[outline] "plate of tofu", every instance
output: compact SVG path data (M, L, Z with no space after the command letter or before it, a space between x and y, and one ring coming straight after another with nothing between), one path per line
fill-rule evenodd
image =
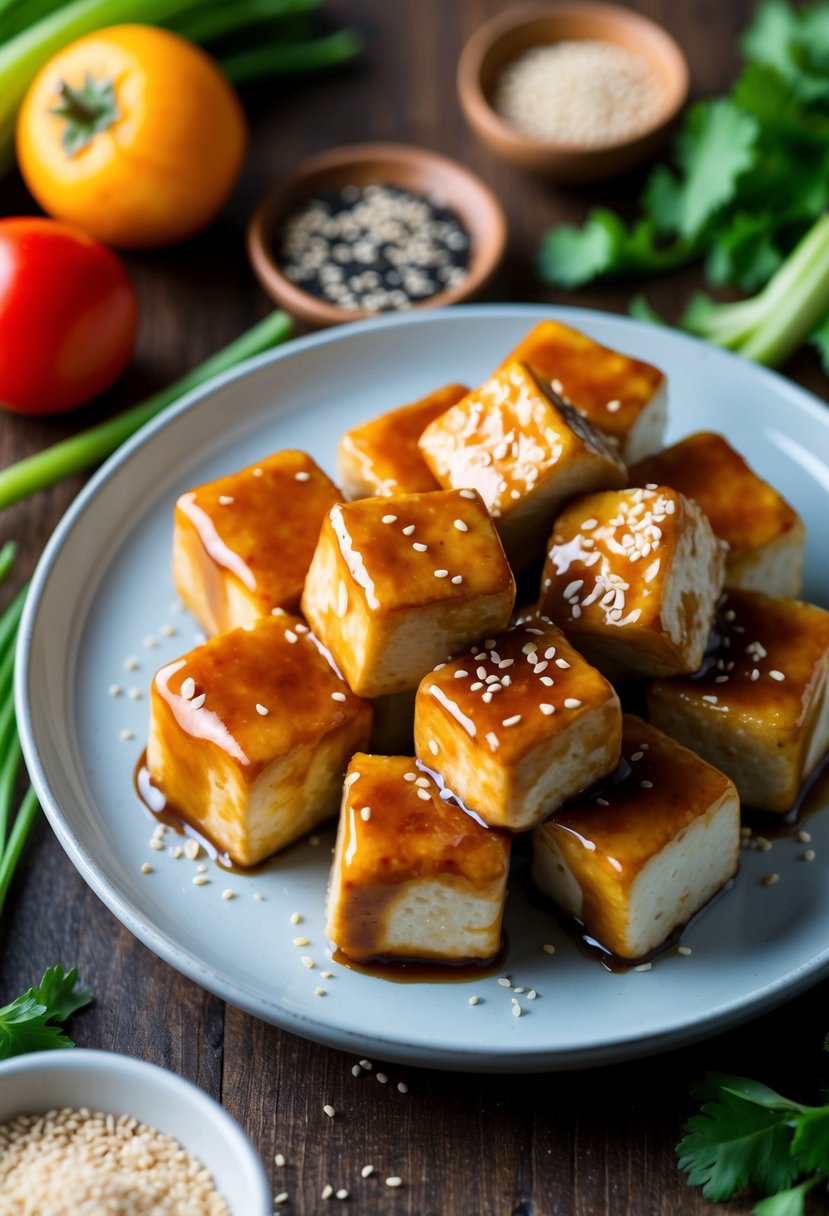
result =
M829 504L829 417L823 404L782 377L681 334L590 310L485 304L363 322L301 339L214 381L138 434L88 484L56 531L37 570L21 629L16 702L25 757L44 809L71 860L116 916L161 958L224 999L286 1030L364 1056L469 1071L564 1070L641 1056L708 1036L792 997L829 973L829 789L822 775L829 738L829 592L824 532Z

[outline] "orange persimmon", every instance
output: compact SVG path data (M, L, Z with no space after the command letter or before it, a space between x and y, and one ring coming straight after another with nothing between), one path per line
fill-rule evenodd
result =
M77 226L102 242L126 248L154 248L186 238L209 222L224 203L241 169L247 142L247 124L239 99L217 65L198 47L167 31L143 25L122 25L96 31L63 48L37 74L23 102L17 125L17 155L22 174L34 198L51 216Z

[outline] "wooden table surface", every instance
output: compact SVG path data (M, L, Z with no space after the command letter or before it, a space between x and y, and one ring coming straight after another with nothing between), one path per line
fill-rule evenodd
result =
M283 1033L227 1006L172 970L133 938L89 891L41 819L22 863L0 929L0 1002L10 1000L58 960L77 965L98 996L90 1010L76 1017L71 1031L79 1044L133 1054L182 1073L219 1099L249 1132L272 1174L274 1190L290 1193L289 1212L314 1213L329 1209L319 1196L325 1184L349 1188L353 1211L401 1216L472 1216L508 1213L524 1216L671 1216L711 1210L678 1172L673 1150L691 1108L688 1085L708 1067L757 1076L808 1102L816 1098L822 1038L829 1026L827 982L768 1016L697 1046L636 1063L565 1074L506 1077L470 1076L388 1066L389 1085L351 1077L352 1058ZM127 259L140 295L143 322L134 366L104 403L69 421L0 420L0 459L4 465L166 382L230 340L267 311L268 304L249 271L242 242L246 217L262 190L303 155L361 138L399 139L439 149L462 160L493 185L508 211L511 229L509 257L490 299L571 301L536 284L531 267L540 231L562 218L578 218L591 202L635 198L639 177L584 192L560 192L502 165L476 142L460 114L454 91L454 66L462 43L487 16L504 6L495 0L334 0L330 13L365 30L369 48L359 64L323 79L301 79L247 93L254 137L244 177L223 218L202 236L179 248ZM640 0L634 6L658 19L679 38L690 60L695 96L725 90L738 64L735 39L751 7L746 0ZM22 545L16 581L28 576L48 536L81 483L75 480L30 500L0 517L0 540L13 535ZM675 317L696 276L687 274L653 285L652 301ZM624 311L630 290L621 284L580 293L574 301ZM827 381L807 353L786 369L802 383L824 395ZM3 214L35 210L19 182L3 183L0 205ZM360 1168L371 1161L381 1178L361 1179ZM393 1192L381 1180L399 1174L405 1186ZM341 1114L330 1121L321 1110L330 1101ZM276 1151L288 1158L286 1169L272 1166ZM750 1203L734 1202L727 1211L748 1213Z

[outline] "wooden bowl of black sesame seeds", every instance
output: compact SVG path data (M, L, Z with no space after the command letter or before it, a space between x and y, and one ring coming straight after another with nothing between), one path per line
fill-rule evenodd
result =
M444 306L476 297L491 279L504 255L507 234L505 214L491 190L460 164L431 151L413 146L371 143L334 149L305 161L268 192L254 212L248 229L247 246L253 269L263 288L278 305L313 329L385 313Z
M642 15L618 5L588 0L559 0L555 3L528 3L506 9L478 29L466 45L459 60L457 82L460 102L471 128L490 149L510 163L563 184L596 181L630 169L655 154L687 98L689 78L688 65L679 46L662 27Z

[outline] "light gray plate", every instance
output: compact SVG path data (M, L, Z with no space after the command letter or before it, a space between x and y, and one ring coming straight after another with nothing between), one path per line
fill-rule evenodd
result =
M22 627L16 690L26 762L54 830L85 879L124 924L163 959L215 993L277 1026L356 1053L446 1068L505 1071L571 1068L629 1058L693 1040L757 1014L815 983L829 968L829 814L810 820L817 860L807 864L795 839L778 840L770 853L746 852L737 884L685 934L692 956L666 955L646 973L611 974L583 956L550 916L529 904L519 883L513 883L507 911L508 975L540 994L519 1019L511 1016L511 994L492 977L460 982L396 984L327 963L323 905L332 833L278 856L260 876L228 876L210 865L208 885L192 886L195 865L148 847L153 824L133 791L133 771L147 731L147 692L153 669L192 646L196 627L189 617L171 613L170 547L173 503L180 491L287 446L307 449L331 473L337 438L347 427L450 381L479 382L535 321L551 314L584 329L595 338L660 365L671 377L670 440L703 426L721 431L803 513L809 529L805 598L829 604L829 571L820 559L829 511L829 416L821 403L781 377L679 334L592 311L492 304L352 325L301 340L212 383L135 437L93 479L57 529L37 570ZM781 876L775 887L762 886L760 877L773 870ZM135 672L123 667L129 655L140 662ZM306 948L291 944L298 934L311 940ZM237 892L232 902L220 898L226 886ZM113 682L125 688L118 698L108 692ZM542 952L544 942L558 947L554 957Z

